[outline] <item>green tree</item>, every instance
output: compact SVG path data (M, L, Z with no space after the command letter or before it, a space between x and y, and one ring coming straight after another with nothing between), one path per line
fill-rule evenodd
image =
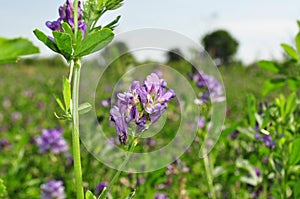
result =
M238 44L237 40L230 35L231 34L224 30L218 30L204 36L202 40L202 44L203 44L205 49L218 63L219 64L223 64L227 65L231 60L234 54L237 52Z
M172 48L174 49L170 49L166 54L168 62L177 62L181 60L182 58L181 56L182 54L179 48Z

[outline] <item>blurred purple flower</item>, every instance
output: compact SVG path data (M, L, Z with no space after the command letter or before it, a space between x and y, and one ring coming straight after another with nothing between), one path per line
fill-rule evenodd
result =
M13 112L11 115L11 121L15 122L21 120L22 118L22 114L19 112Z
M117 132L119 136L119 139L122 144L125 144L127 139L128 133L128 125L132 123L136 125L136 131L141 132L145 131L150 125L158 120L167 107L167 103L173 98L175 97L175 92L171 89L167 90L165 89L167 85L166 80L160 79L156 73L153 73L148 76L141 87L139 81L134 81L131 86L128 92L120 93L117 94L117 103L110 109L111 120L115 123Z
M204 128L206 123L205 119L206 118L202 116L198 119L198 123L196 124L198 124L198 128L200 129Z
M58 181L52 180L46 183L41 185L42 195L41 193L41 198L44 199L65 199L66 197L64 190L63 182L62 181Z
M271 148L272 150L275 146L275 142L273 141L271 136L270 135L266 135L264 136L263 137L263 141L267 147Z
M258 178L259 177L261 176L261 173L259 169L257 168L255 168L255 172Z
M74 9L73 4L71 0L67 0L65 4L64 5L59 7L59 18L55 21L48 21L46 22L46 26L53 31L63 31L62 27L62 23L65 22L69 24L73 31L74 31L74 22L73 11ZM81 8L81 3L79 0L78 5L78 31L79 29L82 33L82 37L84 37L86 30L86 24L83 19L83 14Z
M142 177L138 177L136 183L136 187L137 187L146 182L146 179Z
M264 164L267 164L269 160L268 156L264 156L262 161L263 161Z
M156 193L155 195L155 199L168 199L167 195L165 194L160 193Z
M239 133L240 132L236 130L228 136L232 139L236 139Z
M0 141L0 149L3 149L11 145L11 144L8 139L4 138L3 137Z
M260 141L263 141L265 145L271 149L275 148L275 143L270 135L267 135L261 136L257 131L254 136L255 138L256 139Z
M200 104L207 103L210 98L212 103L218 102L222 102L225 101L225 98L222 86L213 76L207 75L202 71L197 72L199 73L193 74L189 74L189 76L196 84L199 88L207 88L207 89L204 93L200 93L199 95L199 99L195 102Z
M95 189L95 193L97 197L101 194L105 187L108 187L108 183L106 182L100 182L100 183L96 185Z
M4 108L7 108L11 107L11 101L8 97L4 97L4 100L3 98L2 104Z
M106 108L109 108L111 105L111 98L107 98L109 99L103 100L101 101L101 105Z
M256 132L254 135L255 139L260 140L258 141L262 141L262 137L261 137L260 133Z
M44 153L48 151L50 151L54 154L64 153L68 152L68 145L62 135L63 131L62 129L44 129L42 130L42 134L41 136L37 136L35 140L38 147L39 147L39 151L40 153Z
M146 145L150 146L148 147L152 147L156 146L157 143L156 140L150 137L151 138L146 138Z

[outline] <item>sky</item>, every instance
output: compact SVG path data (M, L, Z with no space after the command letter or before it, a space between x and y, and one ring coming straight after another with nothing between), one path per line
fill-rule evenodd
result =
M118 15L122 15L119 25L115 31L116 35L129 31L142 28L155 28L171 30L183 35L198 43L205 34L220 28L225 29L231 33L239 42L239 47L237 57L247 63L260 59L281 58L283 52L279 44L283 43L293 44L293 38L296 34L298 30L296 21L300 19L300 3L296 0L229 0L225 1L221 0L212 0L208 1L198 0L126 0L122 8L111 12L100 22L105 23L113 19ZM35 44L40 47L42 55L51 55L51 52L38 41L34 36L32 32L36 27L49 34L51 33L45 26L45 21L58 19L58 7L66 1L54 0L8 1L0 0L1 4L0 9L0 36L12 38L21 36L29 38Z

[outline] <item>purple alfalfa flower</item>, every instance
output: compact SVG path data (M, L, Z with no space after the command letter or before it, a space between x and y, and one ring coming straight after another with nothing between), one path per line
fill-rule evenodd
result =
M263 139L263 141L267 147L269 147L271 149L275 148L275 143L270 135L264 135L262 139Z
M236 139L238 136L239 132L240 131L236 130L230 134L229 137L232 139Z
M61 22L57 21L52 21L54 22L47 21L46 24L47 27L53 31L61 31L62 29Z
M262 138L259 132L256 132L254 135L255 139L261 141L262 141Z
M146 182L146 179L142 177L138 177L135 185L137 187Z
M101 101L101 105L106 108L109 108L111 105L111 98L107 98L109 99L103 100Z
M104 189L104 188L108 187L108 183L106 182L101 182L97 184L95 188L95 193L97 197L101 194Z
M189 74L189 76L196 84L199 88L206 88L206 91L199 94L200 101L202 101L203 102L198 104L200 104L207 103L210 98L213 103L219 102L223 102L225 99L225 98L222 86L213 76L204 74L204 72L203 71L199 71L195 74Z
M264 156L262 160L263 163L266 164L269 162L269 157L268 156Z
M167 84L165 80L159 78L156 73L151 73L146 79L141 86L140 81L134 81L127 92L119 93L117 95L117 102L110 111L111 120L115 123L117 132L121 143L125 144L127 139L128 133L128 126L136 125L136 132L142 132L146 130L151 124L156 122L167 108L167 104L171 99L175 97L175 93L172 89L166 90Z
M63 130L59 128L55 129L44 129L43 128L42 133L39 137L38 135L35 140L38 147L39 147L39 151L40 153L44 153L48 151L52 152L54 154L64 153L68 152L68 145L66 141L62 136Z
M11 145L11 144L7 138L2 138L0 141L0 150L3 149L4 149Z
M260 177L261 175L261 173L259 169L257 168L253 169L255 170L255 173L257 177Z
M123 144L125 144L128 136L128 125L125 120L125 116L124 113L126 112L119 110L121 109L117 106L114 106L110 111L110 120L114 122L116 127L117 134L119 135L119 141Z
M254 135L255 139L259 140L260 141L264 142L264 143L267 147L271 149L275 148L275 141L273 141L272 137L269 135L267 135L261 136L259 132L256 132Z
M203 129L205 127L206 123L205 117L204 116L200 116L202 117L197 118L197 125L199 129Z
M64 190L63 182L61 181L52 180L46 183L41 185L41 192L42 190L41 198L44 199L65 199L66 197Z
M59 18L55 21L47 21L45 25L53 31L63 31L62 27L62 23L65 22L69 24L73 31L74 31L74 22L73 11L74 9L73 4L71 0L67 0L65 4L62 6L60 6L58 11L59 13ZM78 5L78 31L79 29L82 33L82 38L85 35L87 26L83 18L83 15L81 7L81 3L79 0Z
M167 195L162 193L157 193L156 192L155 197L154 199L168 199Z

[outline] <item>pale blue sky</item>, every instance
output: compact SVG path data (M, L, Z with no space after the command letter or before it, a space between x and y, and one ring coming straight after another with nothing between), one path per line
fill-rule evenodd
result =
M279 45L283 42L291 43L293 36L299 31L295 20L300 19L300 3L296 0L229 0L226 1L216 0L205 1L199 0L126 0L124 6L120 9L109 14L103 21L107 21L117 15L122 15L119 27L116 29L116 33L120 33L144 27L167 29L172 30L189 37L197 43L205 33L218 28L224 28L231 32L234 37L240 42L238 57L248 62L257 59L279 57L282 53ZM36 45L41 46L40 42L35 39L32 33L33 29L38 28L49 33L51 32L44 26L46 20L54 20L58 17L57 8L65 2L61 0L55 0L7 1L1 0L0 13L0 35L7 37L15 37L20 36L27 37L33 41ZM50 52L47 48L41 48L42 54L49 54Z

